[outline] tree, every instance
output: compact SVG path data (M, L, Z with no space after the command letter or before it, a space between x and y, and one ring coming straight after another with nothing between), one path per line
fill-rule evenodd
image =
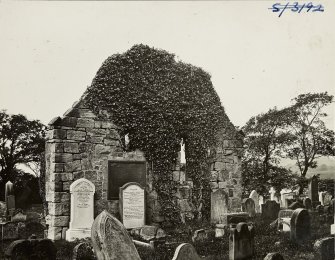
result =
M258 190L262 193L268 190L270 186L275 186L278 190L281 183L285 184L277 180L287 179L287 177L293 175L287 170L278 166L279 160L282 154L283 148L290 140L290 134L284 131L283 126L284 126L283 117L283 111L274 108L266 112L251 118L242 129L245 135L245 143L246 147L242 163L242 172L244 188L248 190L249 188L254 189L249 185L255 185L255 181L257 181Z
M17 166L20 164L28 165L32 163L40 162L40 154L44 151L45 135L45 126L37 120L29 120L22 114L12 115L7 114L6 111L0 111L0 180L3 186L9 180L13 181L15 178L15 172L18 172Z
M312 93L302 94L292 100L294 103L289 107L283 110L286 120L286 132L291 134L291 141L285 150L288 157L296 161L301 177L305 177L309 169L318 167L316 159L322 156L334 156L335 152L334 145L334 131L326 128L323 118L328 115L322 110L333 102L333 96L325 92L322 93Z

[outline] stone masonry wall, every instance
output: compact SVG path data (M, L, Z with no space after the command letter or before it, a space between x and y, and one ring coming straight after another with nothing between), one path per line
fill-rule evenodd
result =
M46 199L48 203L48 207L49 215L47 216L48 232L48 238L55 240L61 239L65 239L65 233L68 228L70 219L70 195L69 188L71 183L76 180L83 177L88 179L94 183L96 190L94 197L94 214L95 216L105 209L117 215L119 211L118 200L107 200L108 170L108 160L127 160L145 161L143 153L139 151L124 153L120 143L120 137L117 131L117 126L110 122L100 120L81 103L75 103L73 107L65 113L62 118L58 117L52 120L49 124L46 146Z
M96 190L94 197L94 217L105 209L116 216L120 213L118 200L107 200L108 176L108 160L126 160L145 161L144 155L141 151L124 152L120 142L120 137L118 133L118 127L109 121L101 121L81 102L77 102L66 112L62 118L58 117L49 122L49 127L46 145L46 197L49 213L47 217L48 231L48 238L55 240L65 239L65 233L69 226L70 218L70 195L69 188L72 182L83 177L94 183ZM211 187L212 191L223 187L229 196L229 207L228 212L240 211L242 198L241 175L241 165L240 152L242 148L242 142L236 136L236 132L233 126L229 123L217 137L217 144L213 151L214 155L211 168ZM171 178L177 182L177 191L174 196L180 209L182 223L194 218L193 213L195 209L191 202L193 183L187 176L186 170L180 166L180 154L176 164L173 168ZM152 165L147 162L146 211L146 223L160 223L165 220L159 215L160 208L156 192L152 186Z

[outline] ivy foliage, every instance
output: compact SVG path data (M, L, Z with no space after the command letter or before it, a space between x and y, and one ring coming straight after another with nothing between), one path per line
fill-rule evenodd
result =
M182 138L186 145L187 170L189 175L196 180L195 187L204 188L202 182L208 174L205 168L209 147L213 146L217 132L228 119L221 104L218 96L212 84L209 74L200 68L176 60L175 55L159 49L151 48L145 45L135 45L125 53L112 55L103 63L84 95L84 102L96 113L103 117L110 115L113 122L122 128L120 135L129 135L129 149L139 149L145 153L146 159L154 165L153 169L156 179L154 186L158 193L160 198L164 201L165 215L178 211L171 199L171 195L176 186L171 179L171 166L175 162L177 154L180 150L180 143Z

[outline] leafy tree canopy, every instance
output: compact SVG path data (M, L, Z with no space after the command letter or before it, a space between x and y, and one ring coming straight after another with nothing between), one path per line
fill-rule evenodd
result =
M40 161L40 154L44 151L45 133L45 126L37 120L28 120L25 116L20 114L16 115L9 115L4 111L0 111L0 177L2 182L4 183L15 178L13 175L17 171L16 167L20 164L27 164Z

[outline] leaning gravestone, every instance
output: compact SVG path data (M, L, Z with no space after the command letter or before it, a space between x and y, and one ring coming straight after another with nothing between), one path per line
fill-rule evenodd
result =
M122 224L122 223L115 218L109 213L105 210L99 214L94 221L92 227L92 231L91 235L92 243L96 256L98 260L104 260L108 259L113 260L140 260L140 257L131 238L130 238L126 229Z
M91 234L91 227L94 220L93 212L94 210L94 198L95 188L94 184L85 178L82 178L75 181L70 185L71 201L71 212L69 228L66 232L66 240L71 241L78 239L89 237Z
M328 238L323 238L316 241L314 245L314 253L315 251L314 258L316 260L333 260L335 259L334 248L334 237L326 237Z
M183 243L177 247L172 260L199 260L201 259L197 253L195 249L192 245L187 243Z
M243 212L247 212L249 215L249 217L254 217L256 213L255 209L255 205L254 201L250 198L246 198L248 199L244 199L242 203L242 210Z
M275 252L277 253L271 253L267 254L265 258L262 260L284 260L283 256L279 253Z
M271 201L268 201L264 204L262 204L262 217L266 219L273 220L277 219L278 218L278 214L280 210L280 204L273 200L269 200Z
M310 217L308 212L306 209L298 208L293 212L290 223L291 229L290 237L293 242L299 243L306 240L310 238L311 234L311 230Z
M223 223L225 214L228 212L228 194L222 189L215 190L217 191L211 193L211 223L214 224L219 224Z
M121 220L124 226L128 229L141 227L145 225L145 200L144 195L145 197L144 188L139 184L134 182L130 182L120 187L120 210Z
M249 198L250 198L254 201L255 207L255 211L256 213L260 213L259 197L259 195L256 190L254 190L250 193Z
M238 224L237 224L236 228L231 228L230 230L229 243L229 260L245 260L250 259L253 257L254 253L254 236L255 234L253 226L249 229L248 225L245 223L240 223Z

